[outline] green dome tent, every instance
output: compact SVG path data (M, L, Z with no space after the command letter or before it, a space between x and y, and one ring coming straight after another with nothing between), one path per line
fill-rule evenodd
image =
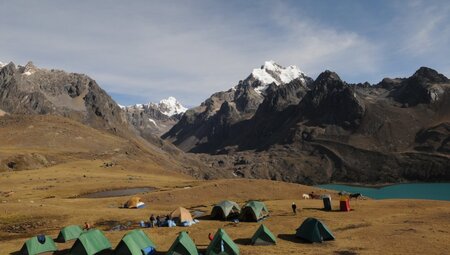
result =
M70 251L70 255L92 255L104 250L107 250L112 248L111 244L101 231L97 229L93 229L82 233L72 247Z
M36 236L31 238L25 242L20 251L20 254L25 255L34 255L46 253L52 253L55 251L57 251L57 247L55 243L51 237L42 235L40 236Z
M314 218L307 218L302 224L296 231L296 236L312 243L315 242L321 242L330 240L334 240L335 238L329 229L321 221Z
M276 238L272 233L266 226L262 224L257 230L253 236L251 240L251 244L254 245L272 245L276 244Z
M239 248L231 239L223 229L219 229L216 233L213 239L209 245L206 251L206 255L239 255L240 253Z
M168 255L199 255L196 245L185 231L184 231L179 234L179 235L170 248L167 254Z
M71 226L67 226L61 229L56 240L59 242L67 242L67 241L76 239L80 236L83 231L80 226L76 225L69 225Z
M232 201L226 200L220 202L214 206L211 212L211 218L216 219L224 219L224 220L231 216L235 215L239 215L241 209L237 203Z
M136 229L131 231L124 235L122 239L117 246L114 254L121 255L147 255L155 253L156 246L143 231L139 229Z
M258 221L263 218L267 216L269 212L266 206L263 202L257 201L250 201L243 207L241 211L240 218L243 221Z

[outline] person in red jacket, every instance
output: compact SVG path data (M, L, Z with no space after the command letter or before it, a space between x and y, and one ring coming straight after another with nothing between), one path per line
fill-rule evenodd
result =
M91 229L91 225L87 222L84 223L84 228L82 229L87 230Z
M210 233L209 232L208 237L211 242L213 240L213 236L212 233Z

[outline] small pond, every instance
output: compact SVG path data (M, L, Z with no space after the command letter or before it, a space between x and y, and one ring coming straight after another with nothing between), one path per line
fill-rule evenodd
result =
M112 197L129 196L141 193L151 192L156 190L156 188L150 187L142 187L140 188L130 188L118 189L102 191L83 194L78 197L81 198L103 198Z

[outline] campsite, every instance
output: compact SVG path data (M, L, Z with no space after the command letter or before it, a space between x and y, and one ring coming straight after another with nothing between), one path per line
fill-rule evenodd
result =
M0 0L0 211L0 255L281 255L450 254L450 0L340 1L249 0L245 1L158 0L110 1Z
M166 254L181 232L186 231L199 250L204 253L210 243L208 233L216 234L222 228L243 254L381 254L389 246L392 253L410 253L445 254L450 236L450 202L418 200L350 200L351 211L341 213L338 192L296 184L265 180L231 179L203 181L168 171L163 174L148 161L121 161L119 165L108 169L102 168L102 160L79 160L44 169L1 173L1 178L9 180L1 187L2 191L13 191L10 195L2 197L0 220L0 254L17 254L26 240L42 233L56 240L63 227L71 225L83 226L83 222L88 222L95 228L102 231L113 249L117 247L124 236L134 229L141 229L156 246L158 254ZM242 210L246 203L255 200L263 202L269 215L259 222L251 221L234 222L229 219L212 219L210 215L215 205L225 200L235 201ZM179 206L192 212L203 212L202 216L197 217L199 222L189 227L167 227L141 228L139 222L148 220L151 214L164 216L171 213L180 213ZM296 237L296 231L305 220L310 217L321 220L332 233L336 240L319 243L310 243ZM151 191L125 196L94 198L84 198L79 195L101 191L139 187L155 187ZM253 237L263 223L276 239L276 245L252 245ZM313 191L317 194L331 194L332 211L323 210L324 206L322 199L303 199L301 195ZM138 196L146 206L140 209L123 208L124 203L133 196ZM66 242L56 242L59 254L67 254L76 241L70 240ZM297 204L297 215L293 214L291 208L292 201ZM237 209L231 203L230 210ZM114 228L119 225L125 228ZM126 172L122 167L127 166Z

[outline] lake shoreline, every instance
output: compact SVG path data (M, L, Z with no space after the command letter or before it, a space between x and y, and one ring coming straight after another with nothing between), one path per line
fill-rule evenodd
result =
M380 186L376 187L372 186L364 186L348 184L327 184L315 186L316 187L330 190L343 191L351 193L360 193L365 196L378 200L379 199L418 199L433 200L450 201L450 183L446 182L441 182L437 183L402 183Z
M327 183L315 185L312 187L319 187L323 185L342 185L354 187L368 188L379 189L391 186L405 184L443 184L450 183L450 182L408 182L388 183L373 183L375 184L365 183L353 182L349 183L345 182L334 182L332 183Z

